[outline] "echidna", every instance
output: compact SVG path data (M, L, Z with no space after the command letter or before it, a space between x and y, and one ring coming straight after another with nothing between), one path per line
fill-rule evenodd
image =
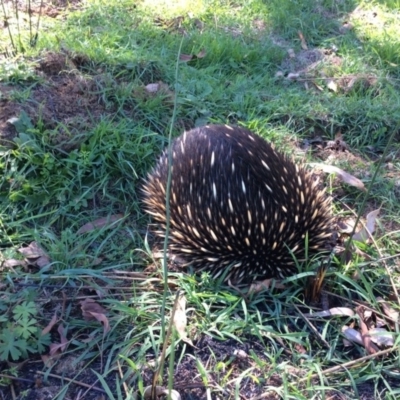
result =
M244 128L224 125L208 125L185 132L172 143L172 165L171 169L169 253L184 266L192 266L195 271L209 271L214 278L225 274L225 281L237 284L251 282L256 279L283 278L297 272L296 261L303 261L305 257L328 249L331 232L331 218L328 199L304 167L297 165L284 155L280 154L263 139ZM168 148L161 156L156 166L148 176L143 188L145 210L154 218L158 228L155 234L165 238L166 222L166 192L168 172Z

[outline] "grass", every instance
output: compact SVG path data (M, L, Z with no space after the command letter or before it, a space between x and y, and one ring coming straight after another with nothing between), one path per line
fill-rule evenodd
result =
M322 318L309 316L321 308L320 304L310 306L303 295L306 276L300 273L285 289L245 295L220 285L205 275L198 277L171 272L163 315L163 288L159 264L153 261L147 230L149 221L140 208L140 184L166 144L170 127L176 136L184 129L212 122L243 124L303 162L324 160L358 176L368 186L384 151L384 162L369 193L365 209L360 208L366 194L331 177L325 180L334 198L334 211L344 225L354 223L355 215L381 208L374 244L361 244L348 264L336 259L325 280L330 306L365 307L360 312L371 328L383 324L398 346L397 324L384 319L379 296L397 309L399 239L399 140L386 149L391 134L397 135L400 116L399 1L252 1L192 1L171 3L159 1L90 1L66 10L63 18L55 19L43 13L36 47L29 47L29 26L20 21L20 48L12 49L7 29L0 31L0 43L19 54L0 58L1 116L0 239L1 274L0 293L0 383L7 392L15 380L32 376L24 366L12 367L5 363L12 353L1 350L17 307L29 301L33 308L25 323L49 328L52 344L65 343L54 355L28 344L37 339L38 331L16 329L14 335L33 364L56 389L53 398L68 398L82 382L97 387L84 393L87 398L95 398L102 389L109 398L126 399L151 384L164 344L167 357L159 383L165 386L173 379L173 387L187 399L221 398L348 399L359 398L398 399L398 351L371 357L364 344L346 345L342 331L344 324L360 330L360 316ZM188 319L186 331L196 348L175 334L167 340L163 340L178 289L186 294ZM349 151L337 152L306 143L334 140L340 131ZM43 267L36 257L25 258L19 251L35 241L50 260ZM92 312L100 319L82 317L82 302L89 297L104 308ZM180 46L184 55L206 54L176 65ZM76 382L63 389L61 377L73 378ZM152 281L142 271L146 267L155 272ZM16 40L16 19L9 19ZM176 118L172 119L175 95L177 103ZM154 94L147 88L159 84ZM49 326L55 313L58 321Z

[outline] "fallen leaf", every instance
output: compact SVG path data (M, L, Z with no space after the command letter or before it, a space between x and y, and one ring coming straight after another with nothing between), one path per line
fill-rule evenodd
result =
M157 398L164 395L167 396L168 394L168 389L162 386L156 386L155 389L155 393ZM152 386L149 386L145 388L143 395L143 399L146 400L151 400L152 398L151 396ZM171 400L181 400L181 397L179 393L175 390L171 390L171 394L170 396ZM136 392L134 395L134 400L138 398Z
M335 166L318 163L309 163L310 166L319 168L323 171L327 173L335 173L346 183L359 189L364 191L366 190L364 185L362 181L348 173L339 168Z
M115 222L120 220L124 217L123 214L115 214L117 215L113 215L95 220L96 221L89 222L83 225L77 232L78 235L81 234L93 231L94 230L105 227L109 227L109 225L111 225Z
M290 73L287 75L287 79L290 80L295 80L299 78L300 77L300 73Z
M363 344L368 354L373 354L378 353L379 349L372 341L371 337L369 333L368 327L365 321L364 311L365 313L365 311L363 307L359 306L360 307L357 307L356 311L359 317L359 322Z
M4 268L13 268L17 266L26 266L27 264L25 260L11 259L7 259L9 260L4 260L2 264L0 265Z
M193 55L190 55L181 53L179 57L180 60L186 62L187 62L193 59Z
M345 325L342 328L342 332L345 338L352 343L356 343L362 345L363 345L363 342L362 337L360 332L353 328L352 328ZM349 343L347 346L352 344Z
M394 342L393 333L387 331L386 329L382 328L374 328L369 331L369 335L370 335L372 341L381 347L385 346L389 347L394 346Z
M300 31L298 31L298 35L300 39L302 49L304 50L308 50L308 46L307 45L304 37L302 32Z
M353 240L355 240L364 243L370 238L375 231L375 225L377 216L379 215L380 209L378 209L373 211L368 214L366 219L367 219L365 226L358 232L353 235Z
M45 252L39 245L36 241L30 243L27 247L22 247L18 249L21 254L25 256L25 260L26 264L37 266L41 268L50 264L50 258Z
M44 364L47 368L49 368L53 367L57 360L61 357L61 353L59 352L55 354L50 356L51 355L46 355L42 354L41 357L42 360ZM51 344L50 347L51 349Z
M234 356L241 359L248 359L249 356L244 350L240 349L235 349L233 353Z
M49 345L50 350L49 353L51 357L52 357L58 354L61 354L63 348L65 348L65 345L61 343L53 343Z
M65 335L65 330L63 326L61 325L60 324L57 330L60 336L60 343L55 342L55 343L50 344L49 349L50 347L50 351L49 353L50 357L59 356L60 354L61 353L65 351L69 342Z
M108 333L111 329L108 320L106 316L106 311L100 304L96 303L93 299L88 298L80 302L83 316L85 320L91 320L95 319L103 324L104 334Z
M336 93L338 89L338 86L336 82L332 79L331 79L327 81L327 85L328 89L329 89L334 92Z
M42 268L50 264L50 260L48 256L42 256L35 260L34 265L39 266L37 267Z
M179 57L180 61L187 62L198 59L204 58L206 55L207 54L205 49L201 49L199 53L190 55L181 53Z
M206 55L207 54L205 49L203 49L195 56L200 59L205 57Z
M64 327L60 324L57 330L60 336L60 341L62 346L60 348L61 352L64 352L69 342L66 336L66 331Z
M158 83L151 83L147 85L146 84L145 88L147 92L152 93L156 93L158 92L160 88L160 84Z
M51 320L46 327L42 330L41 335L44 335L50 332L51 330L57 322L58 320L57 316L57 312L55 312Z
M355 314L353 310L349 308L345 307L335 307L328 310L323 310L323 311L306 314L305 315L305 316L310 317L321 317L340 316L353 317Z
M186 306L186 297L182 295L178 297L175 309L173 324L181 340L187 343L192 346L194 346L191 340L187 336L186 329L187 325Z
M324 91L323 87L318 84L314 81L312 81L313 85L320 91L322 91L320 92Z
M389 303L384 300L383 298L379 297L377 297L377 301L381 307L385 315L391 318L394 322L398 322L399 320L399 312L390 307Z
M38 258L42 256L47 256L43 249L39 246L37 242L33 241L26 247L22 247L17 250L28 259L33 258Z
M260 292L264 290L269 290L269 288L285 289L287 287L281 283L282 282L277 281L273 278L271 279L266 279L262 281L252 283L249 289L249 293L256 293Z

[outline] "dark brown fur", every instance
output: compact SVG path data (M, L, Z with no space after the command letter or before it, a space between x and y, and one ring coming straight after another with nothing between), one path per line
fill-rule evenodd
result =
M197 271L207 270L216 277L226 273L225 280L234 283L247 283L257 279L277 277L282 278L297 272L294 257L299 261L305 260L305 247L310 255L327 249L331 234L329 202L303 167L297 165L285 156L277 152L263 139L244 128L221 125L212 125L190 130L179 137L172 143L172 156L173 160L170 203L170 223L169 252L180 260L184 266L190 265ZM158 227L157 234L161 237L165 236L166 215L165 210L168 169L168 151L165 150L143 187L145 210L152 215Z

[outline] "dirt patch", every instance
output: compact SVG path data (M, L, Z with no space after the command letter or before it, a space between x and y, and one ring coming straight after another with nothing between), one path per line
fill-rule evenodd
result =
M42 130L55 130L51 140L53 145L59 146L66 151L77 146L83 133L92 125L93 121L99 120L104 114L114 112L113 108L108 110L97 90L96 81L90 77L84 76L79 72L79 67L86 61L81 57L72 58L65 54L48 53L39 61L36 72L43 79L43 83L39 83L34 86L27 101L21 103L15 100L13 94L18 88L8 85L0 84L1 95L0 124L0 142L4 145L10 145L17 132L13 125L9 122L11 118L20 116L21 111L25 111L35 127L40 125Z
M22 109L21 105L13 102L8 102L8 97L12 89L9 87L0 84L0 145L9 146L12 142L13 139L17 134L15 127L8 121L12 118L20 114Z
M40 15L42 16L44 15L51 18L55 18L57 17L66 10L71 11L81 8L84 4L84 0L53 0L49 1L35 0L27 1L21 0L17 1L8 1L4 2L5 6L6 14L9 18L15 16L15 6L17 5L19 13L25 13L32 16L36 19L36 17Z

